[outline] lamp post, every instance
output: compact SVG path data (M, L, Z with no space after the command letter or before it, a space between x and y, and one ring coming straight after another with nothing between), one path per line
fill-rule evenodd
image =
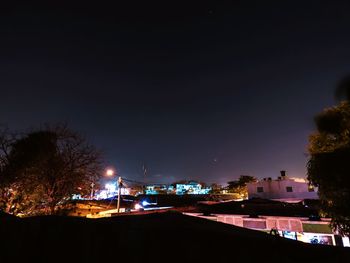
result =
M117 213L121 212L120 211L120 205L121 191L122 183L122 179L119 175L117 183L118 187L118 193L117 197L118 195L117 202ZM109 178L110 177L114 176L115 172L113 169L108 169L106 170L106 174Z
M120 211L120 203L121 189L122 183L122 179L119 175L118 180L118 192L117 207L117 213L121 212Z

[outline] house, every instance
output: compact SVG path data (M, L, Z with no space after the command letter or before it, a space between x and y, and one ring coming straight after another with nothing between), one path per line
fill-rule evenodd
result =
M318 199L317 189L309 184L305 179L299 178L288 178L285 171L281 171L281 175L277 179L273 180L270 178L264 178L256 182L249 183L247 184L248 192L248 198L259 198L275 200L289 202L298 202L305 199Z
M202 185L196 182L190 182L186 184L176 184L176 193L177 195L190 194L209 194L209 190L210 192L211 188L202 188Z
M165 184L150 184L145 186L145 194L149 195L166 194L172 190Z
M191 182L180 184L172 185L160 184L156 184L146 185L145 190L145 194L149 195L166 194L175 194L179 195L190 194L209 194L210 189L212 188L202 188L202 185L196 182L190 181Z

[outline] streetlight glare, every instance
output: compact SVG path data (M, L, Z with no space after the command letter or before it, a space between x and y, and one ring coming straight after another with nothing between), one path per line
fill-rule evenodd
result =
M113 176L114 174L115 173L113 169L107 169L106 174L108 176Z

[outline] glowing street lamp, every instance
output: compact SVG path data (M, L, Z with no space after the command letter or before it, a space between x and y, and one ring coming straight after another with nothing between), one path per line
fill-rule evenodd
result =
M106 174L109 178L110 177L114 176L115 172L113 169L108 169L106 170Z

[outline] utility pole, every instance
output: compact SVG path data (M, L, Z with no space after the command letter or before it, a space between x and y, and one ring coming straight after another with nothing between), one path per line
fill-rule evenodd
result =
M146 183L147 169L145 164L143 164L142 169L143 169L144 177L143 193L144 195L146 192Z
M91 194L90 199L92 200L93 199L94 191L94 187L95 185L92 181L91 186Z
M120 198L121 194L122 178L120 177L118 177L118 192L117 207L117 213L119 213L120 209Z

